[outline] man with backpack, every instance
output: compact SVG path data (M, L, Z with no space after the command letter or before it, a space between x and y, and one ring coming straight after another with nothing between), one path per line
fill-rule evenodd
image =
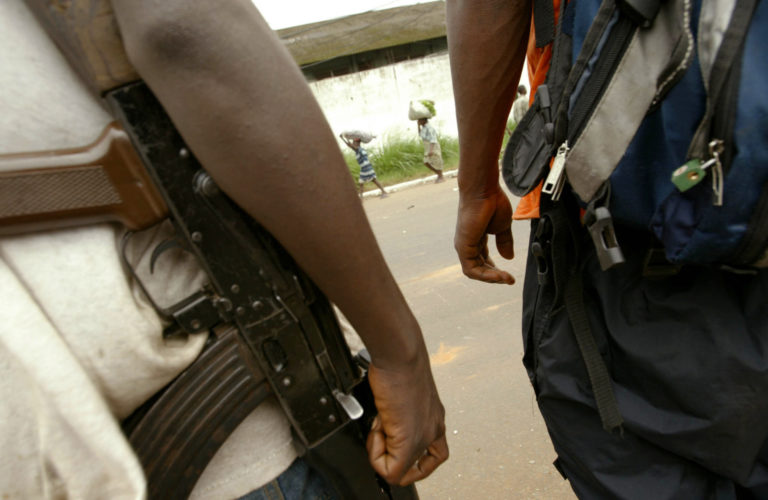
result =
M502 258L513 259L512 206L499 185L497 160L505 125L526 55L534 102L506 149L503 171L508 188L522 197L514 211L514 219L531 219L523 302L524 361L558 457L555 464L580 498L768 498L768 326L768 274L758 266L765 249L761 199L768 146L765 96L765 57L756 57L767 33L765 4L665 2L655 6L642 2L513 2L452 0L447 3L448 35L461 153L458 178L460 194L455 247L466 276L491 283L513 284L516 280L488 257L487 238L493 235ZM596 92L584 90L599 82Z

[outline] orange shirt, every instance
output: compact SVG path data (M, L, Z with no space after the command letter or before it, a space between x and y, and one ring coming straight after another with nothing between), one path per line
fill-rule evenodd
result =
M535 29L533 15L532 16L527 51L527 68L531 87L530 96L530 104L532 104L538 86L545 81L547 72L549 68L552 56L552 42L543 48L537 48L535 40ZM539 203L540 201L542 182L539 185L521 199L516 208L513 215L513 219L518 220L537 218L539 217ZM555 20L557 26L560 8L560 0L553 0Z

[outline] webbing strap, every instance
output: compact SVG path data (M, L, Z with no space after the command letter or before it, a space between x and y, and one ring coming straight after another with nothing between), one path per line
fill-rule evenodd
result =
M554 40L555 31L554 10L553 0L534 0L533 5L533 11L536 43L536 47L539 48L546 46Z
M569 278L565 288L564 299L570 322L580 351L587 370L603 428L609 432L620 429L623 422L613 390L612 383L603 359L599 351L590 326L583 299L583 287L581 273L578 268Z
M585 245L583 238L584 230L573 215L576 208L575 204L568 204L572 199L568 192L559 202L551 204L545 200L543 206L543 217L550 220L552 224L552 240L550 248L556 288L555 303L562 296L573 332L588 375L603 428L610 433L617 429L621 430L623 422L614 393L611 379L592 332L584 301L584 289L582 277L582 249Z

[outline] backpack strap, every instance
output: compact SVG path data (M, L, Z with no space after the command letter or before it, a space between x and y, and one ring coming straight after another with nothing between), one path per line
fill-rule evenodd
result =
M542 217L537 226L536 237L537 248L547 249L548 256L534 255L538 262L542 260L551 259L551 275L548 268L544 274L539 264L539 282L543 284L542 276L554 280L555 290L554 304L556 308L562 298L574 336L585 366L603 428L608 432L622 431L623 419L619 410L610 375L599 349L592 330L584 301L584 288L582 275L585 261L583 251L589 244L584 242L583 231L576 216L578 211L570 191L566 191L559 202L554 203L542 197Z
M554 6L552 0L534 0L533 5L533 11L536 45L537 48L544 47L552 42L555 37L555 25ZM560 0L564 3L567 0Z
M565 287L564 299L570 322L587 371L603 429L610 433L618 429L621 433L623 418L620 413L613 389L611 379L592 332L587 314L583 296L582 269L578 267L571 275Z

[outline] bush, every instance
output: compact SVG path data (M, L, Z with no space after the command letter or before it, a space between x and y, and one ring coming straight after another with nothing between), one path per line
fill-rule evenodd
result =
M385 135L377 139L373 143L363 146L367 151L379 181L385 186L395 184L409 180L433 175L433 172L424 166L423 161L424 148L422 142L416 134L410 135L396 133ZM457 138L439 136L444 164L444 170L454 168L458 160L458 142ZM351 174L356 183L359 175L359 168L353 151L348 148L344 147L343 154Z

